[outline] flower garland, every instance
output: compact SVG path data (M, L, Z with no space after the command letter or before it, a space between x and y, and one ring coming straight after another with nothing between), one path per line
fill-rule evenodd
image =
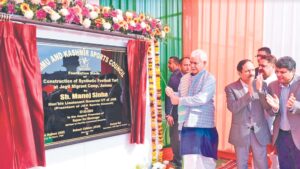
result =
M150 102L151 122L152 154L152 162L153 164L157 162L162 162L163 158L163 137L162 116L162 107L161 96L160 77L160 73L159 52L159 42L155 40L154 44L155 48L149 47L147 54L148 60L148 74L149 86Z
M154 70L153 65L154 67L153 60L153 48L150 46L148 49L147 53L148 63L148 71L149 89L150 104L151 122L151 134L152 152L152 161L153 165L156 161L157 163L157 149L156 145L157 131L157 125L156 112L155 103L155 99L154 94L155 96L154 79Z
M134 12L127 11L123 13L120 9L115 9L111 7L100 6L92 4L86 3L86 0L0 0L0 12L2 12L10 14L21 15L28 19L38 20L39 21L46 22L67 23L81 25L86 28L101 30L113 31L117 31L121 32L125 34L129 33L138 34L143 36L147 38L156 39L163 39L167 36L165 35L170 32L170 28L167 26L163 26L160 20L153 18L142 13L138 14Z
M160 75L161 77L160 70L160 63L159 46L159 42L155 40L155 58L156 78L157 100L157 116L158 134L158 145L160 146L159 149L159 154L158 158L160 162L161 161L163 160L163 134L162 117L162 110L161 93L161 86L160 81L161 83Z

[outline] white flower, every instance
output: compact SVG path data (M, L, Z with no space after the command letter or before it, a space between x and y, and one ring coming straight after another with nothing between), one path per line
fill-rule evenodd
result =
M128 18L132 18L133 17L133 13L127 11L125 14L126 17Z
M123 21L124 19L122 15L123 14L119 14L118 16L117 14L117 18L119 21Z
M98 13L94 11L91 11L89 14L91 19L96 19L98 17Z
M50 17L52 21L56 21L61 18L61 17L58 13L54 11L54 13L53 11L50 15Z
M166 33L164 32L166 31L161 31L161 35L160 36L161 38L165 38Z
M118 9L114 10L116 11L118 15L122 15L122 10Z
M62 8L59 12L62 16L66 16L69 15L69 11L65 8Z
M114 23L118 23L119 22L118 18L114 17L112 18Z
M162 144L158 144L157 147L158 150L160 150L164 147L163 146Z
M36 5L40 3L40 0L31 0L32 5L33 4L37 4Z
M85 18L82 24L84 26L82 27L89 28L91 25L91 20L87 18Z
M90 10L93 10L94 9L93 5L92 5L88 3L84 6Z
M157 162L153 164L152 169L165 169L166 167L167 166L159 162Z
M136 24L132 19L129 23L130 26L135 27L136 25Z
M32 19L34 15L33 11L32 10L28 10L24 12L24 17L28 19Z
M109 30L111 28L111 24L109 22L105 22L104 24L103 22L103 27L105 30Z
M128 24L124 24L124 29L127 30L128 30Z
M43 6L42 8L46 13L51 14L54 12L52 8L49 6Z
M140 24L143 29L147 27L146 26L145 22L141 22L141 24Z
M24 2L24 0L12 0L15 1L16 4L19 4Z

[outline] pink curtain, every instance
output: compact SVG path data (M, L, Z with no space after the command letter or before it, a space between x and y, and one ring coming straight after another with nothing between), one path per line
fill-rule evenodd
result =
M127 59L128 61L129 85L131 113L131 138L130 142L140 144L144 143L145 127L146 98L147 66L146 64L147 60L147 51L150 44L149 42L141 40L130 40L127 47L128 57Z
M231 114L226 107L226 99L224 89L226 85L238 79L238 75L236 70L236 66L239 61L246 58L256 61L254 56L258 48L262 46L263 34L263 0L250 1L244 0L183 0L183 46L184 56L189 56L192 51L198 48L200 48L207 52L208 56L208 62L207 69L217 78L217 89L215 101L216 105L216 124L219 134L219 151L233 152L233 148L228 142L229 130L231 123Z
M36 38L36 28L35 26L4 22L0 22L0 108L0 168L5 169L26 169L35 166L45 166L44 133L44 117L42 103L41 77L39 60L37 55Z

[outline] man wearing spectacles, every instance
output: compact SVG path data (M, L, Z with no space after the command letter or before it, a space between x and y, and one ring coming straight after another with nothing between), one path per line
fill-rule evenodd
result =
M270 54L268 55L262 55L258 61L258 70L259 74L257 75L257 79L262 79L267 85L271 83L272 82L277 80L277 77L275 73L275 65L277 60L276 57ZM279 167L278 158L275 152L275 147L271 144L270 144L267 146L268 150L268 156L272 162L272 164L271 168L274 169L278 169ZM265 116L266 120L267 120L271 135L273 134L273 124L275 117L276 116L271 116L266 110L265 112Z
M183 95L183 90L179 90L178 96L170 87L166 88L166 93L170 98L173 105L180 105L187 111L184 120L181 132L181 154L183 155L184 165L183 169L215 169L216 165L218 141L218 134L215 125L215 114L214 99L216 91L216 81L213 75L205 69L208 61L207 55L204 51L197 49L192 52L190 57L191 75L186 94ZM179 87L181 89L182 82L181 80Z
M258 49L256 57L257 58L257 62L259 62L262 56L271 55L271 49L267 47L262 47ZM259 67L258 67L256 68L255 69L255 78L259 73Z
M296 67L296 63L290 56L286 56L279 59L276 63L276 74L278 80L273 82L269 84L268 89L269 94L266 96L266 100L272 108L272 111L269 111L271 115L275 115L275 120L273 124L274 129L273 140L273 145L275 143L278 154L279 161L279 165L281 169L299 169L300 167L299 158L300 160L300 90L299 92L300 84L300 76L295 75Z

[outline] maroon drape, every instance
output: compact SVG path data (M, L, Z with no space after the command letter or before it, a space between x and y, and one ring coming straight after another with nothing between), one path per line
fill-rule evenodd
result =
M24 169L35 166L45 166L44 131L44 119L42 103L41 76L39 60L37 55L36 34L36 27L31 25L26 25L7 22L0 22L0 169Z
M130 93L131 117L132 121L131 122L131 143L135 143L140 144L144 143L145 128L146 96L147 69L146 60L147 62L147 51L150 44L149 42L141 40L130 40L127 47L128 57L127 56L128 63L129 83Z

